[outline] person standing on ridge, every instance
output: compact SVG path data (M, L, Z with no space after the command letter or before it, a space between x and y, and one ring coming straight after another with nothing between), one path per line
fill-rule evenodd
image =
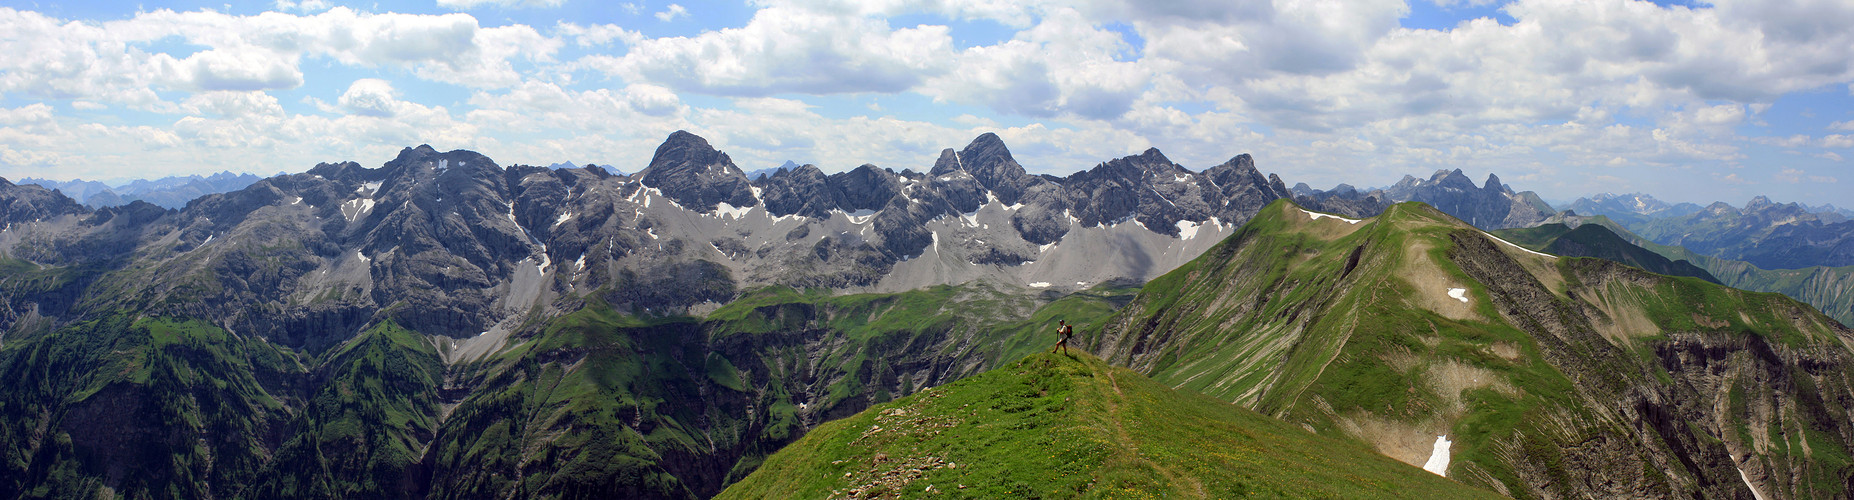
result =
M1066 320L1059 320L1059 331L1060 339L1051 351L1052 354L1058 349L1062 350L1065 355L1068 354L1067 345L1073 334L1072 327L1066 324Z

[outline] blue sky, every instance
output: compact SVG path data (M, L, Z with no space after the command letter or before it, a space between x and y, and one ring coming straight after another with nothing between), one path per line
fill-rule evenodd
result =
M383 162L410 144L478 150L504 164L601 163L634 172L668 133L682 128L704 136L749 171L793 160L836 172L864 164L924 170L944 147L960 147L980 133L998 132L1028 170L1062 175L1155 146L1185 167L1200 171L1245 152L1292 184L1378 186L1456 168L1562 201L1600 192L1646 192L1670 201L1743 203L1760 193L1781 201L1854 205L1841 181L1854 179L1854 4L1836 0L1750 1L1513 0L1039 1L757 0L748 2L531 0L305 1L229 5L222 2L0 2L0 178L121 179L211 172L297 173L323 161Z

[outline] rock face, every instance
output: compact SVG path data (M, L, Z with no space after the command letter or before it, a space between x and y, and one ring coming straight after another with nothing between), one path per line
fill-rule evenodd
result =
M1319 216L1284 201L1265 208L1235 236L1164 277L1153 280L1089 342L1110 361L1125 364L1167 385L1196 390L1318 431L1348 435L1413 466L1427 463L1438 435L1452 441L1448 477L1516 497L1748 497L1747 482L1774 498L1845 495L1854 466L1840 450L1854 450L1854 331L1787 297L1734 290L1702 281L1661 276L1600 259L1562 258L1538 254L1496 239L1425 204L1399 203L1375 218L1355 222ZM1794 435L1809 435L1811 451L1805 451Z
M676 131L656 151L648 167L637 174L644 186L657 189L685 208L704 213L715 211L717 204L725 203L737 208L754 207L758 202L748 185L746 176L727 155L712 148L705 139L683 131Z
M83 207L69 198L55 192L36 185L16 185L0 177L0 222L11 223L37 222L65 215L79 215L88 212Z

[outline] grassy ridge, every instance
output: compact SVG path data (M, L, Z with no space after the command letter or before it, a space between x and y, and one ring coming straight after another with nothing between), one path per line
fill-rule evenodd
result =
M1436 498L1496 498L1493 493L1471 489L1341 440L1310 433L1285 423L1196 393L1172 390L1123 368L1111 367L1088 354L1044 354L1030 356L985 373L872 408L853 417L827 423L767 460L760 470L724 492L719 498L925 497L986 498L1188 498L1279 497L1386 498L1419 495Z
M1280 201L1195 262L1153 281L1100 332L1089 332L1107 359L1147 374L1160 384L1197 391L1330 434L1344 435L1407 463L1422 463L1436 434L1455 441L1449 477L1521 497L1654 494L1724 494L1737 488L1733 457L1757 456L1746 469L1777 484L1804 484L1792 491L1805 496L1826 491L1853 466L1839 458L1849 446L1845 438L1813 440L1825 450L1807 458L1761 444L1768 429L1812 428L1811 436L1848 436L1846 399L1854 396L1847 331L1787 297L1728 289L1694 278L1659 276L1598 259L1539 256L1487 239L1481 232L1421 204L1399 204L1378 217L1354 224L1311 216L1290 203ZM1718 414L1731 388L1745 391L1741 413ZM1792 404L1810 408L1798 416L1773 409ZM1771 386L1797 388L1773 394Z

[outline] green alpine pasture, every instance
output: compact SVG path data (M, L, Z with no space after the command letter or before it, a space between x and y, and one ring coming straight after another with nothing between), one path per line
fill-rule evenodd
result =
M1492 492L1474 489L1385 457L1349 441L1321 435L1200 394L1171 389L1124 368L1111 367L1089 354L1039 353L965 379L928 390L823 425L767 459L760 469L723 492L718 498L1404 498L1499 498Z

